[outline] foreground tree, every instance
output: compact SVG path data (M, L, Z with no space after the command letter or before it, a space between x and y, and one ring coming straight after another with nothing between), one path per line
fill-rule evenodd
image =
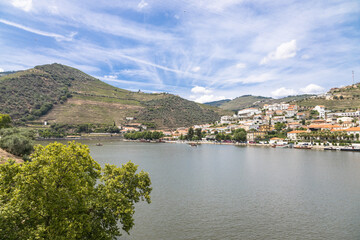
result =
M8 163L0 166L0 239L114 239L121 234L118 223L127 234L134 225L134 203L141 201L146 201L150 203L151 182L148 173L142 172L136 173L137 167L131 161L119 168L113 165L106 165L102 170L98 163L91 158L88 147L79 143L71 142L67 146L59 143L52 143L45 147L37 145L31 157L32 161L21 165Z

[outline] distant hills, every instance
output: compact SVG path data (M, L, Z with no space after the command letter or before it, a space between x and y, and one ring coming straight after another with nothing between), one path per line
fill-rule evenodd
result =
M271 104L283 102L294 102L310 98L316 96L314 95L310 95L304 94L306 95L300 95L284 97L285 98L276 99L269 97L246 95L245 95L238 97L232 100L227 99L214 102L206 103L205 104L219 107L225 110L232 111L236 111L247 108L252 107L257 107L255 108L261 107L265 104Z
M335 88L330 89L327 93L318 95L310 95L306 94L302 95L289 96L282 98L276 99L268 97L245 95L236 98L232 100L227 99L214 102L204 103L208 105L216 106L224 110L231 111L236 111L247 108L252 107L261 107L265 104L271 104L283 102L295 104L299 106L304 110L311 109L317 105L324 105L326 109L334 111L351 111L360 109L360 83L356 83L356 84L343 87Z
M37 66L32 69L17 72L0 77L0 112L9 114L17 121L41 121L46 120L50 122L73 124L91 123L100 124L121 124L126 122L126 117L135 117L135 122L155 124L159 128L172 128L212 122L220 119L220 115L227 114L224 110L211 106L193 102L174 95L163 93L151 94L139 92L133 92L111 86L74 68L59 64Z

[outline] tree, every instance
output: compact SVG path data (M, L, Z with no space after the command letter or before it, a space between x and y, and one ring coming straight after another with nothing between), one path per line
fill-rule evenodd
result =
M275 123L275 129L278 131L280 131L286 127L286 124L284 123L279 122Z
M235 130L235 131L232 139L238 142L241 142L246 141L247 135L246 131L243 129L239 129Z
M197 128L196 130L195 128L195 135L196 135L198 140L201 140L202 138L202 133L201 128Z
M0 114L0 129L2 128L6 128L10 127L11 122L11 118L10 115L6 114Z
M129 161L120 168L113 165L106 165L102 170L98 163L91 158L88 147L79 143L71 142L67 145L52 143L45 147L38 145L31 157L32 161L22 164L4 164L0 166L0 239L114 239L121 235L119 223L121 224L122 230L128 233L134 225L133 215L134 211L134 204L140 201L146 201L150 203L151 182L148 173L142 172L136 173L138 167Z
M187 140L192 140L194 136L194 129L191 127L190 127L187 134Z

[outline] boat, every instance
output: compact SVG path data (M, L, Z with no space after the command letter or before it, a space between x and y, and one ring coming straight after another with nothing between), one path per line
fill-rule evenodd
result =
M99 146L103 146L103 144L101 143L97 143L94 145Z
M189 145L193 147L196 147L201 144L198 143L188 143Z
M283 148L288 148L290 146L286 145L276 145L276 147Z
M340 151L353 151L360 152L360 148L356 148L352 146L353 147L348 147L340 148Z
M332 147L325 147L324 150L338 150L336 148Z
M299 149L312 149L312 147L307 145L297 145L292 148Z

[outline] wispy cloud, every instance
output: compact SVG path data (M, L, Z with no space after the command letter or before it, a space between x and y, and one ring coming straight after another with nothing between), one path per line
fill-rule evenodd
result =
M244 94L260 94L270 96L292 93L315 92L335 86L351 83L351 70L360 71L356 63L360 61L360 48L358 41L360 34L360 27L357 23L360 3L354 0L284 1L248 0L200 1L183 0L165 1L131 0L113 1L109 0L89 1L82 0L76 1L15 0L11 1L0 1L0 67L7 69L18 69L37 64L57 62L79 67L89 73L99 76L107 76L107 82L123 87L142 88L141 84L154 91L171 90L178 94L199 101L213 99L234 97ZM193 86L200 86L213 92L192 93ZM35 42L30 34L38 34L49 38L40 38ZM65 33L78 32L76 37ZM21 15L14 7L24 11Z
M39 35L53 38L57 41L72 41L74 36L78 33L74 32L73 32L67 36L62 35L54 33L48 32L43 31L25 26L20 24L5 20L6 19L0 19L0 23L1 23L14 27L18 28L25 31L33 33Z

